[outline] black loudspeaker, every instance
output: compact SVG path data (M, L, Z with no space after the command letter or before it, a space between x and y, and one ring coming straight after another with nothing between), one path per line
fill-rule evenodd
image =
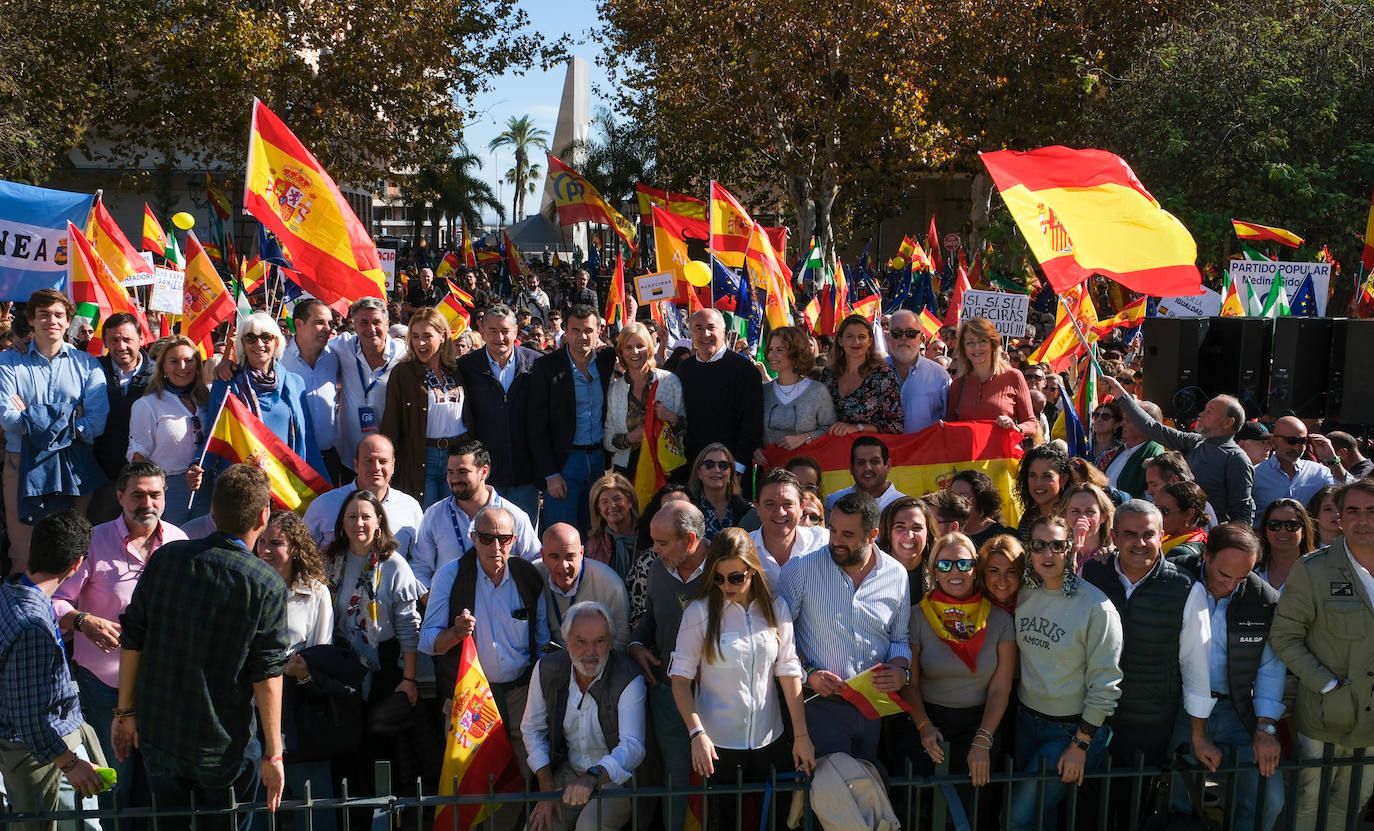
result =
M1273 352L1266 411L1273 416L1295 415L1301 418L1321 418L1328 413L1328 393L1334 387L1330 382L1332 354L1331 345L1334 321L1329 318L1281 317L1274 321Z
M1209 397L1224 394L1235 396L1242 403L1248 418L1256 418L1262 411L1262 404L1268 394L1269 370L1273 333L1273 318L1216 317L1211 319L1199 354L1200 384Z
M1374 424L1374 375L1369 364L1374 353L1374 320L1354 319L1336 319L1333 323L1330 358L1330 404L1326 415L1345 424Z
M1151 317L1143 321L1143 397L1159 405L1164 415L1177 421L1191 421L1204 407L1208 397L1201 385L1199 370L1201 349L1211 321L1207 318Z

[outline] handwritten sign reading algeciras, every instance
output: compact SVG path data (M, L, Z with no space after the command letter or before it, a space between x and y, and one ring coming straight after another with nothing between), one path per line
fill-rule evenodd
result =
M1022 294L974 290L967 290L964 294L960 317L964 320L982 317L989 320L1003 337L1020 338L1025 336L1030 296Z

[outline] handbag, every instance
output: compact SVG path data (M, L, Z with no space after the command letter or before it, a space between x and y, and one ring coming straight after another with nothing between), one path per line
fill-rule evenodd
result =
M1219 826L1203 816L1202 809L1203 802L1201 789L1195 776L1196 770L1179 761L1165 766L1163 772L1153 780L1151 796L1152 810L1139 827L1139 831L1219 831ZM1173 811L1171 797L1172 778L1175 773L1179 774L1186 788L1190 803L1190 810L1186 812Z
M341 755L358 752L362 742L363 705L361 687L364 670L354 654L348 648L326 644L305 648L299 653L311 671L309 683L287 683L284 688L284 713L285 755L290 762L326 761Z

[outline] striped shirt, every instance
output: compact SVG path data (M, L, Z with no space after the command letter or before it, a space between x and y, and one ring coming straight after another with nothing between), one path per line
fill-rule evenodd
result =
M834 563L828 546L804 557L789 559L780 572L781 594L794 614L796 647L804 662L847 679L878 664L898 658L911 659L908 629L910 613L909 575L898 561L879 550L877 564L856 589L847 574Z

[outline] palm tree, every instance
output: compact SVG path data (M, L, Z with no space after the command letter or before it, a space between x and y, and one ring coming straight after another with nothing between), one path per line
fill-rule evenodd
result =
M524 194L522 195L520 207L522 212L524 207L524 195L531 195L537 192L537 183L542 177L542 167L537 164L530 164L525 176L526 180ZM505 174L502 180L508 184L515 185L517 178L517 169L513 166Z
M483 166L481 159L467 148L465 144L460 144L450 155L437 157L428 164L421 166L409 184L409 195L414 211L417 238L424 218L425 206L436 233L441 219L446 219L449 239L454 239L460 217L470 230L482 227L481 210L489 207L504 220L504 209L494 194L490 185L475 175L475 171ZM437 246L437 238L431 242Z
M488 150L511 148L515 158L514 194L512 204L512 214L516 222L523 218L526 192L526 182L531 171L529 155L530 151L535 149L548 151L549 133L545 130L534 127L531 117L527 115L519 117L511 116L504 131L490 141Z

